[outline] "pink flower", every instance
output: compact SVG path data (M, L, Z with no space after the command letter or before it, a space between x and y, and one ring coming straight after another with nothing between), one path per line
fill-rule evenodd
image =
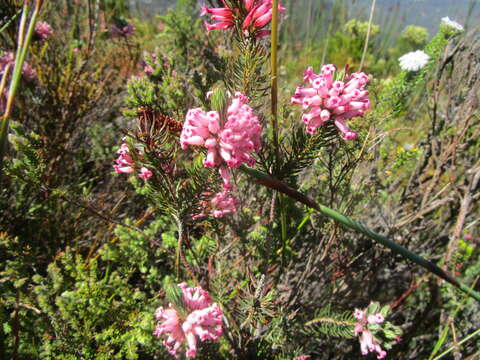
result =
M134 165L134 164L132 159L128 153L129 153L129 149L127 144L123 143L117 152L119 156L116 160L116 164L114 165L113 166L116 173L132 173L136 170L131 166Z
M252 26L256 29L259 29L267 25L271 21L272 17L272 0L257 0L250 8L249 12L245 18L242 24L242 29L247 29ZM285 9L280 2L278 6L278 11L282 14L285 10Z
M9 64L10 66L10 74L12 74L15 63L15 57L13 52L9 51L2 56L0 56L0 77L2 76L5 71L5 69ZM28 81L33 81L36 76L36 72L34 68L26 62L24 62L22 69L22 74L25 80Z
M210 214L216 218L220 218L227 214L235 213L237 210L238 201L235 197L231 195L229 191L225 191L217 193L213 196L211 200L201 202L202 208L201 212L197 215L193 216L194 220L205 217ZM210 195L207 192L206 195Z
M29 63L24 62L22 70L22 74L23 76L26 81L32 81L34 80L36 76L36 72L34 68L28 64Z
M361 320L364 319L365 315L365 312L361 310L357 309L356 308L354 312L354 316L357 320Z
M140 174L139 172L138 177L143 178L141 179L147 180L151 178L153 174L150 170L145 167L142 167L140 170Z
M42 41L46 41L53 33L51 26L46 22L37 22L35 28L35 33L36 37Z
M10 75L13 71L13 69L15 62L15 57L13 53L14 52L9 51L5 52L3 56L0 56L0 78L4 73L7 66L10 65Z
M310 360L310 356L306 355L300 355L302 356L298 356L295 360Z
M356 309L354 313L354 316L358 321L355 326L354 330L354 334L359 337L360 346L362 355L366 355L370 352L377 352L377 358L381 359L385 358L387 353L381 347L379 342L373 335L366 325L371 324L381 324L385 321L382 313L372 314L367 317L366 312Z
M304 81L309 83L311 87L301 88L297 88L291 100L292 104L302 105L303 109L309 111L302 116L302 121L305 123L307 132L311 134L315 134L317 129L328 121L332 121L341 133L344 140L353 140L359 135L347 126L346 121L351 118L356 117L363 117L365 113L370 107L370 102L368 98L368 91L364 88L368 81L368 77L363 73L354 73L350 75L346 75L343 80L335 80L336 68L332 64L323 66L320 74L315 74L310 66L304 73Z
M234 28L236 20L240 24L243 30L250 29L253 34L254 32L256 37L262 37L267 35L266 31L260 30L271 22L272 16L272 0L243 0L243 10L238 8L230 7L226 4L224 8L211 8L203 7L200 14L201 16L210 15L212 20L218 22L211 24L205 22L205 26L208 31L218 29L225 30ZM278 8L278 12L284 12L285 8L279 3ZM246 16L242 15L246 13Z
M378 313L377 314L373 314L368 316L367 320L369 324L382 324L385 320L382 314Z
M150 75L153 74L154 70L152 66L150 65L145 65L143 71L144 69L144 72Z
M212 30L217 30L215 29L224 30L229 29L234 27L234 18L232 9L227 7L221 8L211 8L203 7L200 14L202 16L207 15L211 15L211 19L218 22L211 24L205 22L204 24L208 32Z
M255 162L252 152L260 150L260 139L262 128L257 116L254 115L251 107L246 105L248 98L240 93L236 94L227 110L226 119L221 119L217 111L206 112L198 108L189 110L180 137L180 142L182 149L186 149L190 146L200 146L207 149L207 155L204 161L204 166L210 168L219 167L219 171L224 183L225 190L232 190L229 168L237 168L244 163L254 166Z
M204 341L208 340L217 341L222 334L222 319L223 315L221 310L210 298L207 292L198 287L194 288L188 288L187 284L183 283L178 285L181 289L184 309L177 309L173 308L171 303L169 309L158 308L155 313L155 317L158 322L153 334L157 337L168 335L163 344L172 355L177 357L177 352L184 343L186 347L186 357L191 358L196 358L198 341ZM179 314L188 314L183 316Z

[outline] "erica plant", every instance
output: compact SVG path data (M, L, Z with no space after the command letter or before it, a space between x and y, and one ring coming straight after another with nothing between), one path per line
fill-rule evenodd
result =
M347 67L341 69L333 64L324 64L318 70L308 67L303 76L304 87L297 87L290 99L278 99L278 16L286 10L278 0L223 0L216 6L202 8L200 14L208 19L203 25L207 31L205 43L195 44L205 52L224 50L217 54L217 63L223 66L208 92L193 89L211 73L195 71L192 84L188 67L175 68L176 59L162 59L162 54L147 54L141 66L142 76L130 80L129 114L137 129L125 130L114 169L116 173L136 175L132 180L138 191L149 199L151 205L169 216L176 229L175 255L165 261L174 263L177 286L165 286L166 296L169 303L157 309L155 336L165 339L163 344L170 354L177 356L185 351L186 357L195 357L201 354L229 352L240 358L301 358L300 347L287 341L296 328L287 324L287 318L306 323L306 333L321 333L350 339L358 336L362 356L372 352L381 360L398 341L401 330L386 320L390 310L375 303L366 309L341 313L329 312L309 321L307 314L298 315L291 300L299 294L284 295L286 273L295 266L295 248L299 252L303 227L315 215L322 215L322 227L338 240L339 225L386 247L460 289L478 301L479 294L436 265L336 210L321 204L318 200L330 197L332 206L336 194L321 195L314 198L302 190L302 175L307 177L318 163L331 187L322 187L323 191L349 187L346 178L351 177L356 164L365 153L365 121L372 106L368 85L374 77ZM349 257L347 245L342 256ZM323 161L325 156L339 161Z

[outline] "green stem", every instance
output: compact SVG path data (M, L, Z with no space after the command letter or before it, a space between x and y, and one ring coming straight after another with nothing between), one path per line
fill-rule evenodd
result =
M467 341L476 336L480 334L480 329L478 329L475 331L467 336L459 342L442 353L438 356L433 359L434 360L438 360L442 358L445 355L452 351L457 347L458 347Z
M279 133L278 122L278 56L277 58L278 50L278 0L273 0L272 7L271 43L271 119L273 134L273 141L275 150L276 158L274 169L275 173L277 171L280 165ZM280 194L278 194L280 207L280 217L282 241L282 266L284 266L286 253L287 237L287 224L285 204L284 197Z
M2 167L3 159L6 148L7 136L8 136L9 122L13 105L13 101L20 82L23 66L31 39L32 39L37 19L41 6L41 1L37 0L28 28L26 36L24 31L29 10L29 1L25 2L20 23L15 62L12 78L10 85L5 112L1 120L0 131L0 170Z
M0 28L0 33L1 33L12 24L15 20L22 12L22 10L20 10Z
M278 104L278 82L277 76L278 72L277 53L278 47L277 43L278 37L278 0L273 0L272 8L271 37L271 114L272 112L271 120L273 132L273 140L276 153L276 167L279 163L279 153L278 130L278 114L277 110Z
M455 286L468 295L480 302L480 294L458 280L452 275L431 262L416 254L404 247L392 241L386 237L375 232L369 229L362 224L326 206L317 203L312 199L292 188L280 181L271 177L263 172L253 169L243 165L240 169L245 173L256 179L256 182L260 184L285 194L290 197L306 205L331 218L345 227L358 232L389 248L394 252L404 257L421 266L430 272L436 275L442 279Z
M359 71L361 71L363 67L366 56L368 50L368 46L371 33L371 27L373 19L374 10L375 8L376 0L373 0L372 3L370 13L368 26L366 38L365 40L363 52L360 65L359 67Z
M285 265L286 259L286 249L288 240L287 235L287 214L286 209L285 198L282 194L278 194L279 202L280 217L281 227L282 249L281 257L282 259L282 267L286 266Z

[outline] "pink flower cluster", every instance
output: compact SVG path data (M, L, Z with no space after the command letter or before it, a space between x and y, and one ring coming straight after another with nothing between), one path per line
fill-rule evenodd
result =
M379 342L373 335L370 331L367 326L369 324L382 324L385 320L382 313L372 314L367 317L366 312L358 309L356 309L354 313L354 317L358 320L354 330L356 336L359 336L360 345L362 355L366 355L370 352L377 352L377 359L382 359L386 357L386 351L382 350Z
M208 14L211 15L211 20L219 22L211 24L205 22L205 26L208 31L219 29L224 30L233 28L235 25L235 19L238 18L241 22L242 30L250 30L256 33L255 36L260 37L268 35L270 32L266 30L255 32L261 29L270 23L272 19L272 0L243 0L243 9L231 8L224 2L225 7L219 8L202 8L201 16ZM278 8L278 12L284 12L285 8L279 3ZM241 18L240 17L242 13L247 15Z
M50 25L46 22L37 22L35 28L35 36L42 41L46 41L48 38L50 36L54 33Z
M129 154L129 149L127 143L123 143L117 152L119 155L116 160L116 164L113 165L115 172L119 174L122 173L130 174L135 172L134 164L133 160ZM146 167L142 167L137 177L147 180L152 177L153 173Z
M197 215L193 216L193 220L205 217L209 214L211 214L216 218L220 218L227 214L235 213L237 210L238 200L231 195L229 191L224 191L216 194L213 197L210 201L206 201L201 203L203 208L201 212Z
M147 75L152 75L154 71L154 67L147 62L148 61L143 60L141 63L143 70ZM146 57L149 57L150 62L154 64L154 65L158 65L158 59L156 54L154 53L150 53L152 54L146 54L145 58Z
M7 52L2 56L0 56L0 77L4 75L5 69L9 64L11 68L10 73L11 75L13 72L13 68L15 64L15 57L13 53L14 52ZM25 80L28 81L32 81L35 79L36 75L36 71L26 62L24 62L22 69L22 74Z
M368 98L368 91L364 89L368 81L368 76L362 72L346 75L343 80L335 80L335 74L336 70L335 66L330 64L322 67L320 74L315 74L310 66L305 72L304 82L308 82L311 86L303 88L298 87L295 92L291 100L292 104L302 105L304 109L309 109L309 112L303 115L302 119L306 126L306 131L314 135L317 129L328 121L333 121L336 126L341 132L344 140L353 140L359 135L347 126L346 120L355 117L363 117L365 113L370 107L370 102Z
M218 211L213 214L222 215L228 213L235 212L235 201L226 193L232 190L230 168L237 168L244 163L252 166L256 163L251 153L259 150L262 127L257 116L254 115L251 107L247 105L248 99L245 95L237 92L227 110L226 119L222 119L217 111L206 112L199 108L189 110L180 137L181 148L185 150L190 146L201 146L207 149L207 155L203 162L205 167L211 168L219 167L219 173L223 180L225 192L216 194L212 201L213 208Z
M178 284L182 291L183 302L188 313L187 317L181 317L183 312L173 308L171 303L169 309L165 309L161 307L156 310L155 317L158 322L153 334L158 337L167 333L168 337L163 343L171 355L178 357L177 352L184 342L186 342L186 357L191 358L196 357L198 340L203 341L210 340L217 341L222 334L222 311L210 298L207 292L198 287L189 289L185 283Z
M262 128L257 116L254 115L251 107L246 105L248 98L240 93L236 93L227 111L227 119L221 119L219 113L215 111L206 112L199 108L192 109L188 111L180 138L181 147L185 150L190 146L204 146L207 150L207 156L204 161L204 166L209 168L220 167L220 174L223 178L225 191L234 188L230 182L230 174L227 168L237 168L245 162L251 166L255 165L255 159L250 155L254 151L258 151L260 147L260 139Z

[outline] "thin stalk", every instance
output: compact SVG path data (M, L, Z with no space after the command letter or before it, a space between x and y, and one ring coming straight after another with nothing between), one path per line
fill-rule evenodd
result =
M359 68L359 71L361 71L363 67L368 48L369 41L371 32L371 27L373 19L373 16L375 8L376 0L372 0L372 4L369 17L368 27L362 56L361 61Z
M271 41L271 104L273 139L276 156L275 167L274 171L276 171L280 166L279 134L278 123L278 59L277 55L278 51L278 0L273 0L272 7L272 18ZM285 262L285 258L287 238L287 224L285 202L282 195L278 193L280 206L280 216L282 240L282 267Z
M42 4L42 0L37 0L28 28L26 36L24 31L29 9L29 1L26 2L23 9L22 17L20 23L18 40L17 45L17 50L14 69L10 85L5 112L1 120L0 131L0 169L2 168L4 153L6 149L6 144L9 126L10 117L13 106L13 101L20 82L22 72L23 64L25 60L29 45L33 36L35 26L40 10Z
M281 227L282 249L281 257L282 261L281 262L283 268L285 266L286 258L286 248L288 240L287 235L287 216L285 202L285 198L283 194L279 193L278 192L279 201L280 219Z
M457 347L461 345L472 338L480 334L480 329L478 329L475 331L467 336L459 342L455 344L445 351L438 356L433 359L434 360L438 360L442 358L444 356L452 351Z
M179 217L175 216L175 218L177 225L178 237L176 253L175 267L175 271L177 280L181 279L180 278L180 255L183 239L183 224Z
M239 169L254 178L256 183L260 184L277 191L281 192L332 219L341 224L348 229L356 231L389 248L394 252L415 263L421 266L430 272L458 288L463 292L480 302L480 294L458 280L448 272L442 269L433 263L414 253L384 236L377 233L369 229L362 224L326 206L317 203L312 199L282 182L262 172L243 165Z
M20 21L18 34L17 45L17 51L19 52L21 48L22 50L25 34L25 27L28 15L30 4L30 0L26 0L24 4L22 12L22 16Z
M325 61L327 54L330 38L332 28L333 20L333 18L329 23L327 31L326 39L324 43L324 46L322 52L321 62L321 66L325 65Z
M11 65L12 64L7 64L4 70L4 73L2 78L0 82L0 97L3 96L3 93L6 85L7 79L10 73Z
M277 112L278 104L278 77L277 79L278 71L277 51L278 35L278 0L273 0L272 10L271 41L271 114L271 121L273 133L273 138L274 146L276 154L276 168L279 163L279 153L278 130L278 110Z
M6 352L6 343L5 345L6 339L3 325L0 328L0 360L5 360L7 359ZM4 323L7 322L7 318L5 309L3 305L0 305L0 323Z
M0 33L1 33L7 28L12 24L12 23L22 12L22 10L19 10L15 15L0 28Z

